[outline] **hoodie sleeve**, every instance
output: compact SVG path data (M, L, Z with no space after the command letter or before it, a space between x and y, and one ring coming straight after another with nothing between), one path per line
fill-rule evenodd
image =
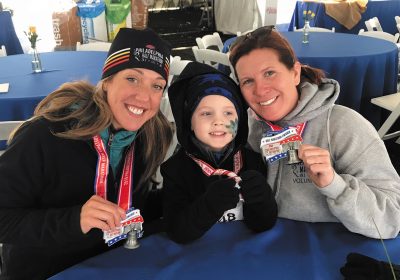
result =
M384 144L377 133L374 127L355 111L339 106L335 106L331 113L327 128L329 137L331 154L335 171L334 180L330 185L320 189L321 193L325 195L331 212L351 231L373 238L379 238L381 233L382 238L395 238L400 231L400 179L391 162Z

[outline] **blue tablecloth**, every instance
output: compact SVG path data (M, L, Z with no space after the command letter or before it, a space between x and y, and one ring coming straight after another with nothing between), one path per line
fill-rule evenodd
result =
M7 55L22 54L23 52L20 42L16 34L12 20L10 12L6 11L2 11L4 12L0 12L0 46L5 45L7 53ZM0 67L0 73L4 69Z
M337 80L340 84L340 94L336 103L349 107L359 112L366 118L378 129L381 124L381 108L370 103L370 99L376 97L397 92L398 52L396 45L387 41L369 37L351 34L324 32L313 32L309 35L310 39L310 44L302 44L302 32L282 32L281 34L286 37L294 49L299 61L304 64L323 69L326 73L327 77ZM225 52L230 44L236 39L232 38L225 42L224 48Z
M57 52L41 53L40 55L44 72L36 74L32 74L31 63L31 55L17 55L4 57L0 58L0 83L10 83L9 92L4 94L0 94L0 120L23 120L32 116L35 107L42 99L61 85L62 83L75 80L85 79L95 84L100 80L102 68L107 52L85 52L67 51L65 52Z
M326 280L335 279L343 279L339 270L345 263L347 254L351 252L358 252L382 260L386 260L384 250L380 241L364 237L350 232L338 223L310 223L279 219L275 227L271 230L258 234L253 234L241 221L215 225L202 238L188 245L178 245L171 241L163 234L154 235L139 241L141 246L133 251L120 247L85 261L56 275L52 279L161 279L166 280L189 279L193 280L216 279L242 280L247 279L322 279ZM393 263L400 263L400 238L384 241Z
M326 14L324 3L297 1L293 15L289 26L289 30L292 31L294 26L301 28L304 26L303 11L307 9L315 12L315 17L311 22L311 26L323 27L330 29L335 26L336 33L337 32L358 34L358 33L361 28L366 30L365 21L374 17L378 17L379 20L384 31L393 34L398 33L394 17L400 15L400 0L369 0L368 2L366 11L362 14L362 18L353 28L349 30L334 19Z
M31 66L31 55L25 54L8 56L0 58L0 83L9 83L9 93L0 94L0 121L17 120L24 120L31 117L37 104L44 98L62 84L69 81L85 79L94 84L100 80L102 68L107 54L106 52L84 52L68 51L66 52L57 52L41 53L40 56L44 70L43 73L33 74ZM0 141L0 150L5 149L5 141Z

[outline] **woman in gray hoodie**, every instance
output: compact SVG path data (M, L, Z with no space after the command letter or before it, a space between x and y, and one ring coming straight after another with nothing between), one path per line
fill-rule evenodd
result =
M334 80L324 78L324 74L321 70L302 65L297 59L291 46L278 32L269 27L263 27L238 38L231 48L230 60L235 69L242 93L249 106L250 124L249 143L253 149L261 153L269 166L267 179L275 194L277 200L279 217L311 222L340 222L350 231L374 238L379 238L378 228L383 238L395 238L400 230L400 179L390 160L384 144L371 124L354 110L334 104L339 94L339 84ZM297 161L296 152L300 163L290 164Z

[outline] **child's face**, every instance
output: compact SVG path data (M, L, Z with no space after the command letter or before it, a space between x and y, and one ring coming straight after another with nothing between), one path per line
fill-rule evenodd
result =
M210 95L203 98L202 99L192 115L191 123L191 127L197 139L208 146L214 151L220 151L233 140L237 133L238 117L234 104L227 98L219 95Z

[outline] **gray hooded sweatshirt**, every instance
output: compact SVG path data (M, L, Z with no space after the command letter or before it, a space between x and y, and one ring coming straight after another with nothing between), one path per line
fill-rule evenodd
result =
M384 144L373 126L357 112L344 106L334 104L340 90L337 82L329 79L323 79L323 83L319 86L305 82L300 85L300 97L296 108L281 120L274 123L282 127L292 126L306 121L306 126L302 136L304 144L310 144L330 151L332 165L335 171L334 178L330 185L319 189L309 178L302 163L288 166L286 158L269 164L267 179L274 191L278 205L278 217L310 222L341 222L350 231L374 238L379 238L379 234L373 222L375 222L383 239L396 237L400 229L400 179L391 162ZM260 152L260 142L263 133L271 129L262 121L254 120L254 113L250 110L249 125L250 131L248 141L253 150Z

